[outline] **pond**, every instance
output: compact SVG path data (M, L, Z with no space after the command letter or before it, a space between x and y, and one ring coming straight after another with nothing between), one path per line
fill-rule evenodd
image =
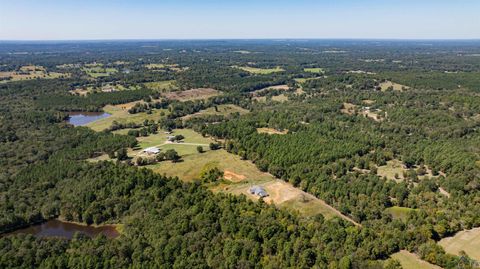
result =
M119 234L119 233L114 225L90 226L83 225L69 222L65 222L57 219L53 219L41 224L33 225L29 227L17 230L5 235L20 234L30 234L34 235L38 237L61 237L71 239L76 232L84 234L92 238L100 234L102 234L109 238L116 238Z
M76 126L82 126L86 125L91 122L111 116L110 114L103 112L70 112L69 114L69 118L68 122L73 125Z

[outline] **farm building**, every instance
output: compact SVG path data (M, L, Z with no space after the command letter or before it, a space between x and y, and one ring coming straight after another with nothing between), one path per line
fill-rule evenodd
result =
M144 148L143 152L146 153L150 155L158 154L160 151L161 150L156 147L150 147L145 149Z
M250 191L251 194L256 195L262 198L268 196L268 194L263 187L257 186L252 186L249 191Z

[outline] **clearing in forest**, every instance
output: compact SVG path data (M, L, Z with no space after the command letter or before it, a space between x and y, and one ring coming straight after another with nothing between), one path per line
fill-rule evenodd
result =
M394 219L397 219L406 220L406 217L407 219L409 213L417 210L418 209L414 209L405 207L394 206L385 209L385 212L390 213Z
M282 72L285 71L285 70L279 67L271 68L263 68L247 67L243 67L233 66L235 67L253 74L261 74L265 75L266 74L270 74L278 72Z
M250 112L248 110L232 104L225 104L223 105L219 105L215 107L210 107L204 110L199 111L199 112L182 117L183 120L205 116L214 115L218 115L229 116L238 112L241 116Z
M288 134L288 130L279 130L272 128L268 128L264 127L266 128L257 128L257 132L260 133L270 134L270 135L274 134L283 135Z
M20 67L17 71L12 71L0 72L0 83L4 83L12 81L28 80L37 79L50 79L63 78L70 77L70 74L66 73L49 72L42 66L29 65Z
M420 259L417 255L412 253L405 250L402 250L390 256L399 261L403 268L408 269L406 268L425 269L441 269L441 267L434 265Z
M383 166L378 167L377 170L377 175L380 177L385 177L390 180L393 180L397 182L402 182L404 179L403 173L408 170L401 160L394 159L393 160L387 161L387 164Z
M183 101L196 100L207 99L211 97L217 96L221 94L221 92L211 88L197 88L199 89L194 89L182 91L177 91L165 93L162 95L168 99Z
M356 105L349 103L343 103L342 105L342 109L340 111L345 114L350 115L355 115L356 111Z
M480 262L480 228L474 228L474 229L458 232L455 236L442 239L439 243L445 250L446 252L451 254L458 255L461 250L468 254L468 256Z
M387 81L380 83L381 91L387 91L389 88L395 91L401 91L409 89L409 87L407 86L392 82L393 81Z
M81 69L87 74L87 75L93 78L95 78L106 77L118 72L119 71L115 68L106 68L102 66L104 65L98 64L93 66L93 65L88 67L87 65Z
M166 80L168 81L164 81L148 82L144 83L145 86L150 89L160 91L169 91L178 89L177 85L175 80Z
M324 73L324 72L323 68L304 68L305 73L306 72L320 74Z

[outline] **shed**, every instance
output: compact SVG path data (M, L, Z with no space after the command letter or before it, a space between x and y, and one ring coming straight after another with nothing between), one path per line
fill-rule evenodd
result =
M161 150L156 147L150 147L145 149L142 151L148 154L158 154L160 151Z

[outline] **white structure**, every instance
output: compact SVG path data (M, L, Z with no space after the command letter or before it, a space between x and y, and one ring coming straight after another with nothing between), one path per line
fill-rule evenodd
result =
M160 152L160 151L161 150L156 147L150 147L145 149L144 148L143 152L149 154L153 154L151 155L158 154Z
M252 186L249 190L249 191L252 195L256 195L262 198L265 197L269 196L265 189L263 187L257 186Z

